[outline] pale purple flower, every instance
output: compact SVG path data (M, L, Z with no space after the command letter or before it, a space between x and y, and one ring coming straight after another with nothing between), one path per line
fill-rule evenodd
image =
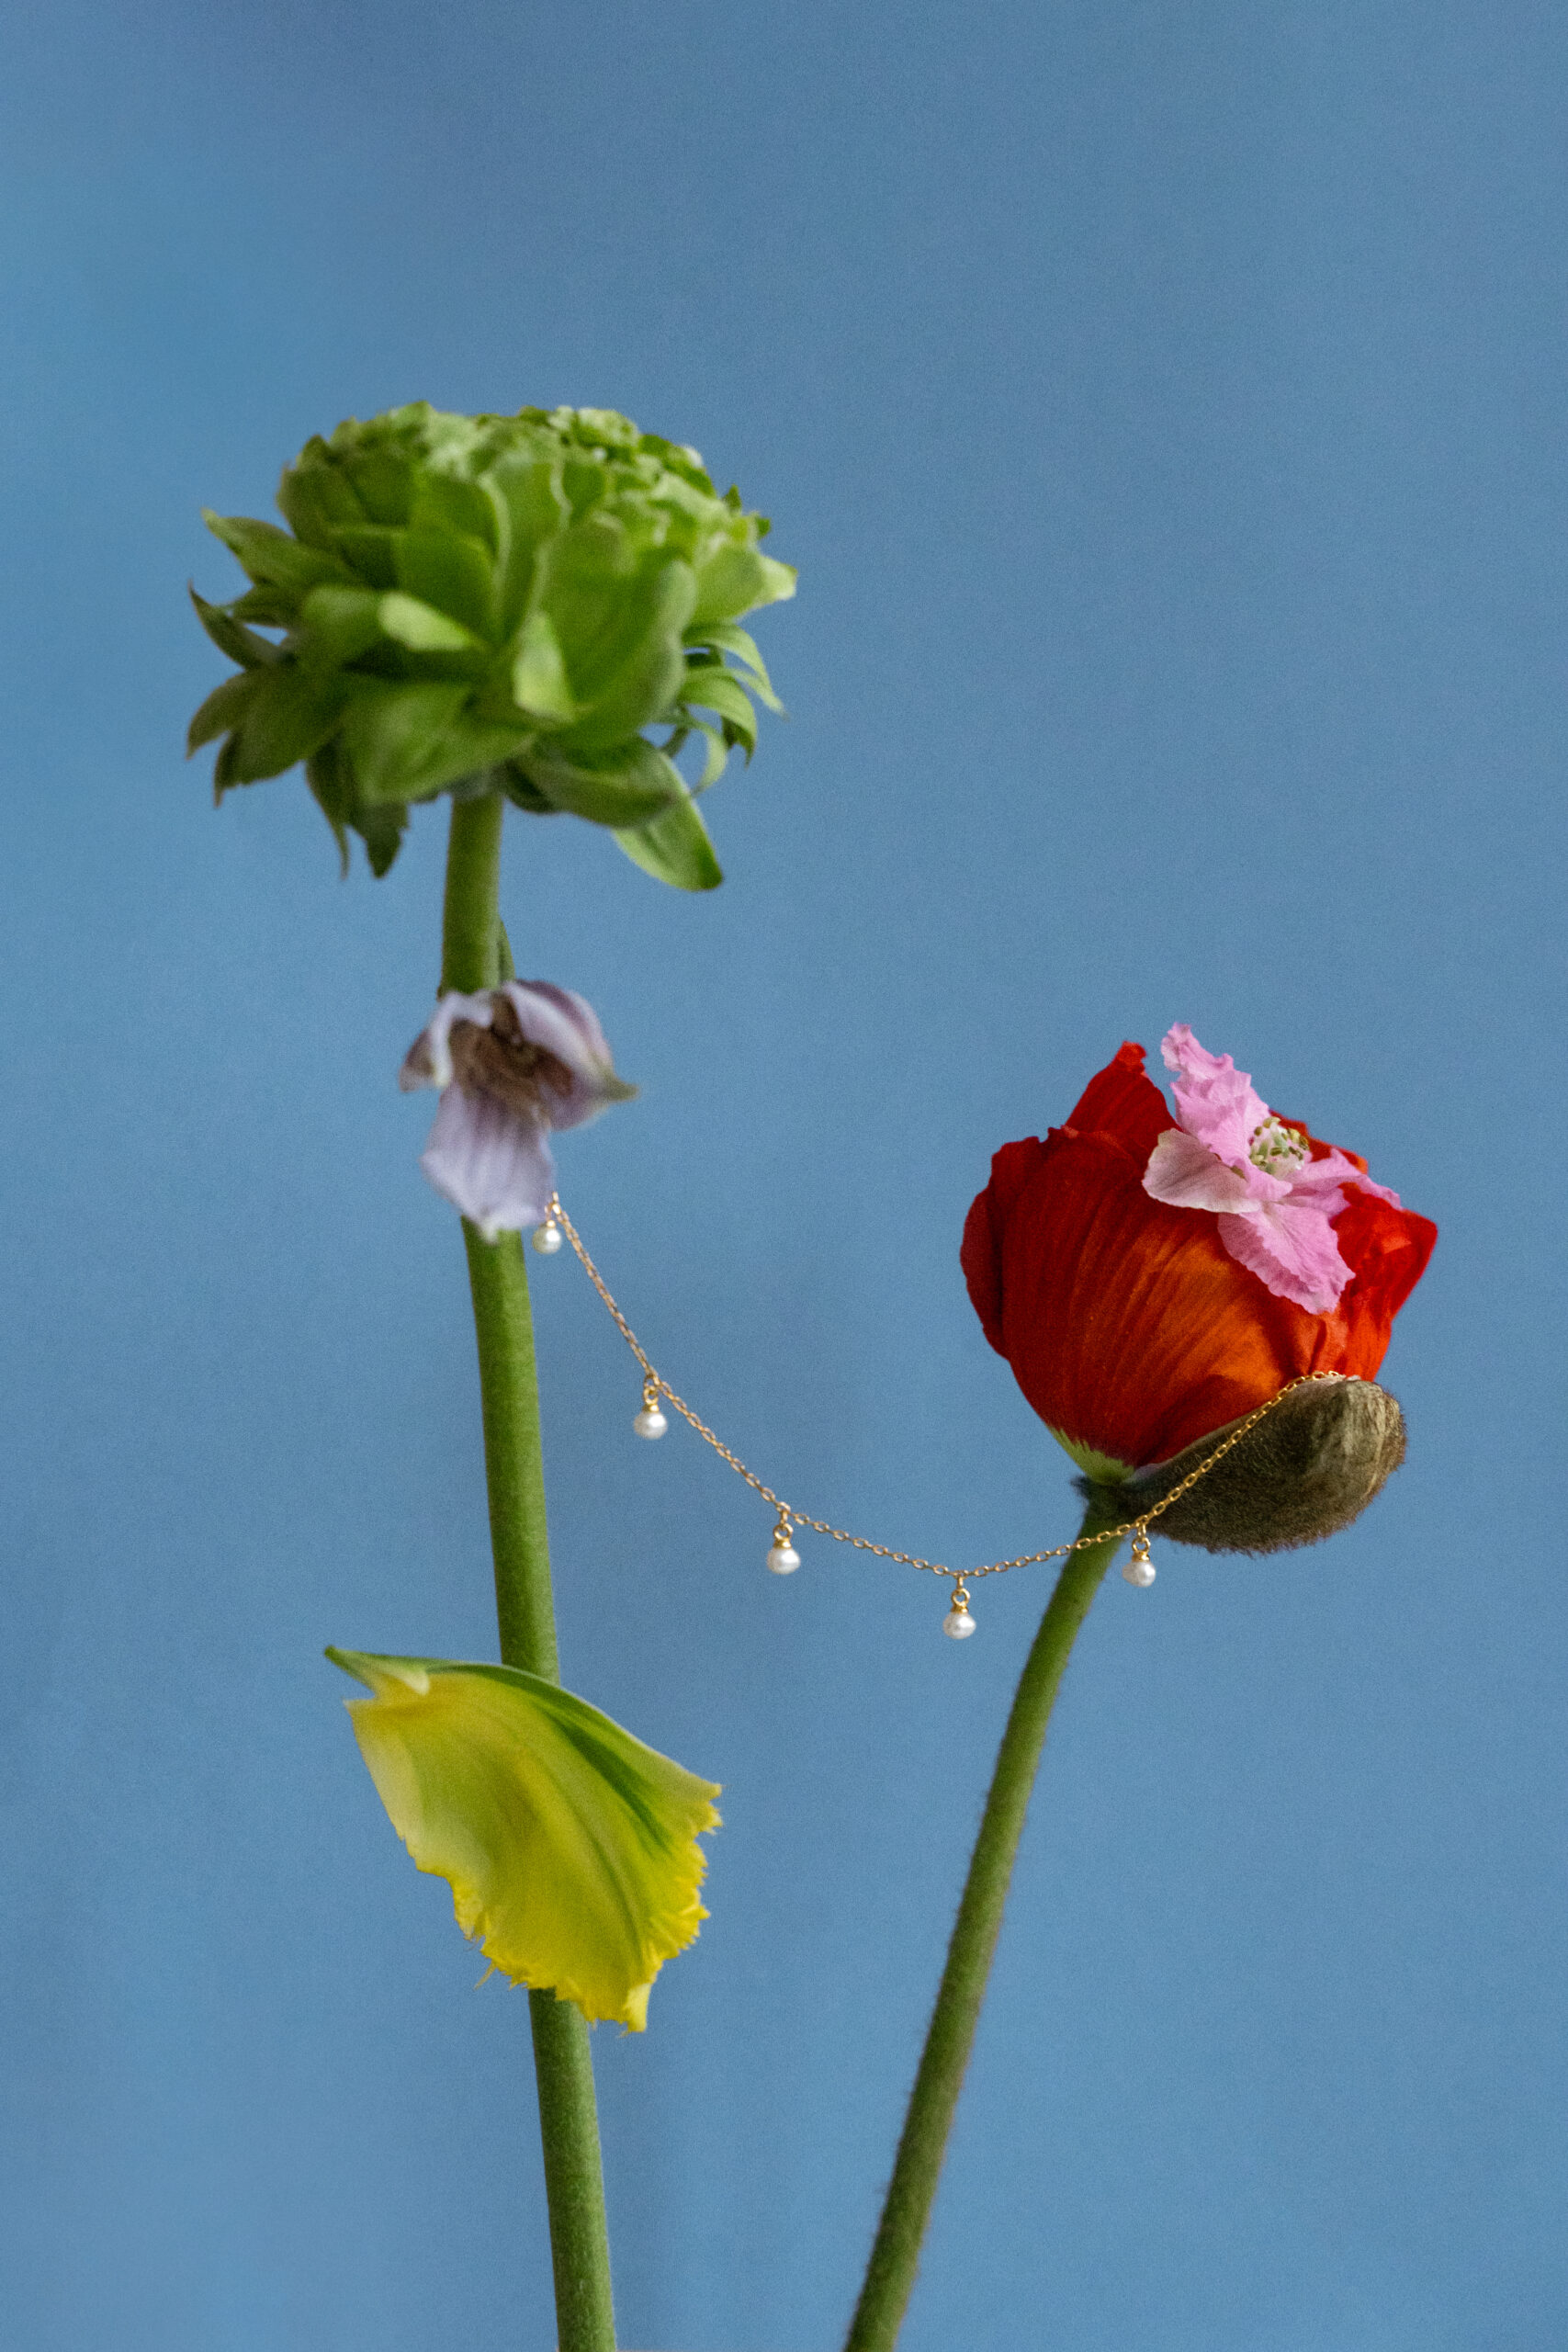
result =
M432 1184L492 1243L501 1233L543 1223L556 1185L547 1133L581 1125L637 1091L617 1078L599 1019L583 998L547 982L512 980L491 991L446 994L404 1060L399 1081L405 1091L428 1086L441 1090L441 1102L420 1164Z
M1144 1188L1154 1199L1173 1206L1217 1213L1219 1235L1230 1255L1258 1276L1269 1290L1314 1314L1332 1313L1352 1274L1338 1248L1331 1221L1347 1206L1346 1183L1398 1207L1398 1194L1371 1182L1345 1154L1332 1148L1315 1159L1306 1136L1273 1115L1229 1056L1213 1057L1202 1048L1186 1023L1177 1023L1162 1041L1162 1057L1177 1077L1173 1089L1179 1125L1157 1138L1144 1176Z

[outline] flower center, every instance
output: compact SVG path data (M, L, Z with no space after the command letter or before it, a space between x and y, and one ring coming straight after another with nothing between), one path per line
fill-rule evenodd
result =
M455 1079L466 1091L489 1095L514 1113L529 1119L547 1118L547 1098L565 1099L572 1092L572 1074L558 1058L524 1037L511 1001L502 997L496 1000L491 1028L459 1020L450 1032L450 1050Z
M1281 1180L1293 1175L1308 1160L1308 1148L1303 1138L1277 1117L1270 1115L1252 1134L1248 1154L1251 1163L1270 1176Z

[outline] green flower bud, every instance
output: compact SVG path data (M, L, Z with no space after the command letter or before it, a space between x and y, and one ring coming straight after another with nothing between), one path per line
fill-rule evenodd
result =
M447 414L420 401L312 439L282 476L276 502L289 529L245 517L205 517L254 583L226 607L192 596L206 632L241 668L203 703L189 727L189 750L217 740L216 793L280 774L300 761L346 863L348 831L360 834L377 875L394 862L411 802L500 791L530 814L570 813L604 826L644 869L682 888L713 888L721 871L675 755L694 732L709 745L698 793L716 780L732 747L756 748L754 700L781 708L741 615L795 594L795 570L761 552L768 521L742 509L738 490L719 498L695 451L644 433L613 411L524 409L516 417Z

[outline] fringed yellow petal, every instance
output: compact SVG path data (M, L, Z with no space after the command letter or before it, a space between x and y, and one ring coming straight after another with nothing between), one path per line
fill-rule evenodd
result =
M694 1838L720 1823L712 1801L720 1791L643 1744L584 1701L534 1675L506 1667L367 1655L329 1648L326 1655L374 1694L347 1703L362 1754L394 1826L420 1869L449 1880L458 1924L500 1971L517 1983L576 2001L588 2019L615 2018L635 2031L644 2030L649 1992L662 1962L689 1945L706 1914L697 1897L706 1861Z

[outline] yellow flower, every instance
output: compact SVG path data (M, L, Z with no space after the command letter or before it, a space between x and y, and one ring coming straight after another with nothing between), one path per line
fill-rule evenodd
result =
M458 1926L512 1981L575 2001L590 2021L615 2018L635 2031L645 2029L649 1992L662 1962L694 1941L705 1913L697 1896L706 1863L695 1836L720 1824L712 1802L720 1791L643 1744L588 1703L539 1677L508 1667L368 1655L331 1648L325 1654L374 1694L347 1703L360 1749L390 1819L419 1868L450 1882Z

